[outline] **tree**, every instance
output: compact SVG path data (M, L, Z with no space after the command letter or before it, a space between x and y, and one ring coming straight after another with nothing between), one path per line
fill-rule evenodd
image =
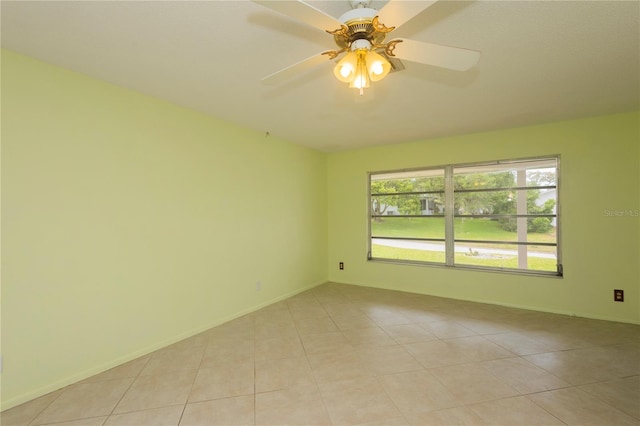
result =
M540 191L536 189L534 190L527 190L527 214L553 214L553 210L555 206L555 200L551 199L547 200L542 206L538 206L537 203ZM548 232L553 228L552 223L552 219L547 217L527 218L527 232L542 233ZM502 229L512 232L517 231L517 223L516 218L500 218L498 221ZM503 214L515 214L516 211L515 206L507 212L503 212Z
M501 214L505 213L513 208L515 213L515 202L510 191L483 191L479 192L460 192L456 194L454 202L454 209L457 214ZM454 176L454 190L478 189L505 188L513 187L515 184L515 178L512 172L491 173L463 174Z
M454 207L457 214L517 214L517 190L507 189L516 186L515 173L511 171L495 173L460 174L454 177L454 190L477 189L508 188L500 191L458 192L455 197ZM548 200L541 206L536 205L541 191L537 189L528 189L526 193L527 214L552 214L555 206L555 200ZM527 184L533 186L555 185L555 173L541 169L527 172ZM527 219L527 232L548 233L552 228L552 218L538 217ZM517 218L499 218L498 222L501 228L514 233L517 229Z
M444 176L428 176L402 179L371 180L371 209L374 216L380 216L385 214L389 207L393 206L397 208L399 213L405 215L420 215L422 211L421 204L421 200L427 198L424 194L419 194L416 192L439 191L444 191ZM440 196L438 194L427 197L434 201L436 205L442 205L442 201ZM375 217L375 221L381 221L381 218Z
M419 200L414 200L414 196L397 195L413 191L413 183L411 179L393 179L391 180L371 180L371 192L372 214L375 216L384 215L387 210L390 206L397 206L398 210L403 214L419 214L420 204ZM380 218L375 218L376 221L380 221Z

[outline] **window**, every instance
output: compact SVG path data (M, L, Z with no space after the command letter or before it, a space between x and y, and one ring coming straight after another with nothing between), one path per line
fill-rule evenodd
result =
M369 259L512 271L562 276L558 234L558 181L559 157L542 158L502 161L477 164L450 165L425 169L369 173Z

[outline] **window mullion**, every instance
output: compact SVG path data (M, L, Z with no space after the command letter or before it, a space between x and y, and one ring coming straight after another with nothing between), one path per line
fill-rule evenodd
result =
M528 239L528 233L527 226L528 220L526 217L518 216L516 220L517 222L517 236L518 242L526 242ZM516 200L516 213L519 215L525 215L528 213L527 202L527 192L522 190L517 191ZM528 247L525 245L518 245L518 267L521 269L528 269ZM517 187L526 187L526 170L521 169L516 172Z
M453 166L446 166L445 169L445 242L445 257L447 266L454 266L455 257L454 244L454 205L453 182Z

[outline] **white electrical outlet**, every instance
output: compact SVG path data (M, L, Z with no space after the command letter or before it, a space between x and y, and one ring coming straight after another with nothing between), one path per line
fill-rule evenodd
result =
M257 281L256 284L256 292L261 291L262 287L262 283L261 281Z

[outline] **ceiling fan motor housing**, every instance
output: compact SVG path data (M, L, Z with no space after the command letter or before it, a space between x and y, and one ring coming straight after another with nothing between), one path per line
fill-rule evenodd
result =
M346 33L342 34L335 34L334 39L338 47L343 48L350 48L355 41L360 40L365 40L369 41L370 45L383 43L387 33L377 31L372 22L374 18L377 14L377 10L369 8L357 8L349 11L342 15L339 19L348 29Z

